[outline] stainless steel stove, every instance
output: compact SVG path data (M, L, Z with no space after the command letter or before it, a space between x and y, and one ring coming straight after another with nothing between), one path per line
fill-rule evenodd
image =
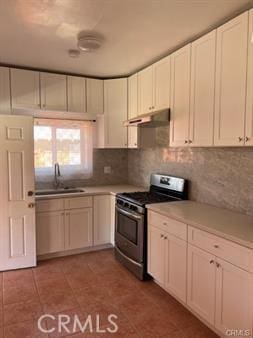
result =
M115 255L117 259L136 275L139 279L144 280L147 276L146 270L147 262L147 211L146 204L157 203L170 202L187 199L187 183L186 179L165 175L151 174L150 187L149 191L125 193L116 194L116 216L115 239Z

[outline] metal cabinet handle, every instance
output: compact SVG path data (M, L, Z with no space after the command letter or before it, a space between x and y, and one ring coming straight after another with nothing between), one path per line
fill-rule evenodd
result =
M239 142L242 142L243 140L243 138L239 136L238 139Z

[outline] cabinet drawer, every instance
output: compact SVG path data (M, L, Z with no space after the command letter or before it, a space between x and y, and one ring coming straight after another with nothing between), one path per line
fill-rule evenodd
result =
M65 209L74 209L83 208L92 207L92 197L90 196L88 197L77 197L73 198L65 199Z
M52 199L36 201L36 212L54 211L64 210L64 200L62 199L58 199L58 198L56 199Z
M187 240L187 225L183 223L167 217L157 213L150 211L148 211L148 224L155 226L162 230L166 231L184 240Z
M251 250L235 243L224 239L217 236L190 226L188 226L188 241L192 244L225 260L231 263L248 271L253 271L253 266L252 262L253 256L253 250Z

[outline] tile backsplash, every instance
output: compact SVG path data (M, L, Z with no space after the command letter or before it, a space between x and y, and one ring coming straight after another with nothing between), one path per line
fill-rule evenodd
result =
M215 206L222 207L253 215L253 148L164 148L157 148L152 149L138 150L128 150L128 171L129 183L149 187L150 173L162 173L183 177L190 180L189 191L189 199L204 202Z
M77 187L92 186L100 185L123 184L128 184L128 166L127 162L128 158L127 153L127 149L94 149L93 156L93 174L91 178L87 179L64 180L64 177L61 179L64 185ZM44 180L41 178L36 178L36 189L48 189L53 187L53 178ZM104 167L111 167L111 173L107 174L104 173Z

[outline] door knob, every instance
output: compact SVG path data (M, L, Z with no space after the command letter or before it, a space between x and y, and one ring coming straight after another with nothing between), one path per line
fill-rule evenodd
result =
M35 207L35 203L29 203L28 206L28 208L34 208Z

